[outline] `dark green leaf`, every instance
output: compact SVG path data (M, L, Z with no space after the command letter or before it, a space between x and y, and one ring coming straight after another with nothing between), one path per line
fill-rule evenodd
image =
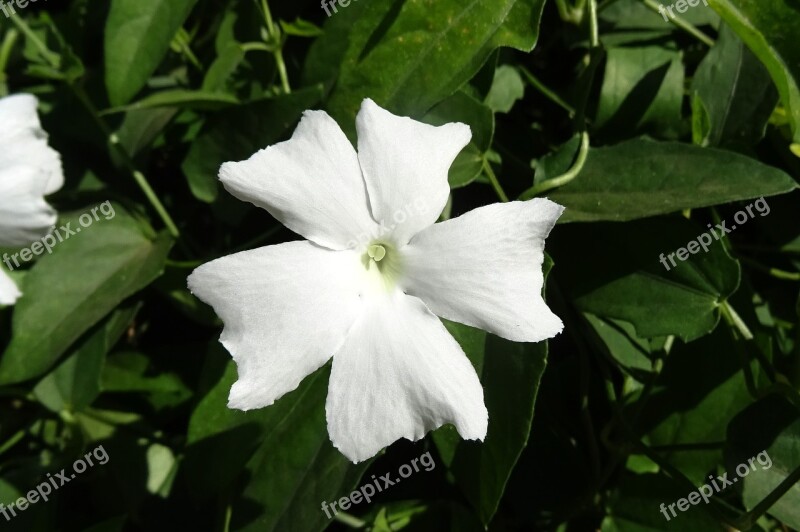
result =
M25 297L18 302L14 315L12 340L0 362L0 382L5 384L18 382L38 376L49 368L85 332L105 316L126 298L142 289L160 275L173 240L164 233L153 239L145 236L137 222L116 205L112 219L100 218L81 233L77 233L56 246L51 255L43 256L30 271L25 280ZM81 231L76 216L62 220L61 225L70 222L74 231Z
M173 38L184 23L197 0L112 0L105 31L105 52L106 86L111 104L117 106L127 103L138 93L159 65L169 48Z
M795 181L784 172L748 157L725 151L674 142L657 142L646 140L631 140L611 147L591 149L584 168L573 181L548 195L550 199L565 206L566 210L558 222L595 221L624 221L719 204L786 193L798 188Z

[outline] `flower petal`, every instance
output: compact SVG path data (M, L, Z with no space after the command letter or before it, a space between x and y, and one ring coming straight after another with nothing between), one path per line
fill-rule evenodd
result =
M366 460L402 436L415 442L428 432L446 423L453 423L463 438L484 440L487 431L488 414L483 401L483 391L476 372L458 344L439 321L420 300L397 292L366 299L364 312L354 325L341 349L334 355L326 407L328 429L333 445L354 463Z
M333 249L346 249L366 239L375 230L376 224L370 215L366 190L355 150L334 120L323 111L307 111L290 140L259 151L246 161L224 163L220 171L220 178L226 189L237 198L263 208L291 230L320 245Z
M57 218L55 211L47 204L43 197L48 184L49 177L46 172L29 166L15 166L8 168L0 168L0 246L24 246L46 235L56 222Z
M435 222L444 209L450 190L448 182L448 171L457 155L470 142L471 134L469 126L459 123L452 123L439 127L430 126L406 117L398 117L383 109L370 99L366 99L362 104L357 120L358 142L358 155L367 185L373 217L385 227L391 228L396 244L401 246L407 243L413 235Z
M331 251L301 240L234 254L215 260L196 269L188 279L189 288L200 299L212 305L225 324L220 340L238 365L239 379L232 387L228 407L246 410L267 406L286 393L296 388L302 379L326 363L343 342L361 307L357 274L361 269L357 255L351 251Z
M0 133L0 143L4 148L0 153L0 168L7 168L15 165L22 164L41 169L47 173L47 184L44 191L45 195L50 194L60 189L64 183L64 178L60 155L47 144L47 136L42 128L37 112L38 101L34 96L26 94L19 94L0 99L0 124L4 125Z
M406 269L404 283L406 292L421 298L435 314L448 319L483 329L513 341L535 342L555 336L564 328L561 320L548 308L541 295L544 280L542 271L544 242L564 208L546 199L534 199L529 201L495 204L473 210L457 218L434 225L416 236L403 251Z
M20 296L22 295L13 280L0 268L0 305L13 305Z

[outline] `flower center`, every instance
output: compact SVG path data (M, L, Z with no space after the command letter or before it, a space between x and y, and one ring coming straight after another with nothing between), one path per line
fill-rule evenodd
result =
M402 261L401 256L397 249L391 244L385 241L373 241L366 248L361 260L364 267L375 286L382 287L389 290L395 287L400 277L402 269Z
M367 252L370 258L376 262L380 262L386 255L386 251L385 247L381 244L373 244L368 247Z

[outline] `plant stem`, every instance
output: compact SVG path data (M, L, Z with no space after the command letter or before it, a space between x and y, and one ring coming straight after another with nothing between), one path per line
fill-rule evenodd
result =
M135 163L130 155L120 144L116 136L100 116L97 110L82 87L71 84L70 86L76 96L86 108L109 143L110 147L118 154L124 165L162 220L171 235L177 239L180 235L178 228L152 188L144 174L136 168Z
M585 131L581 133L581 144L579 152L574 164L567 172L557 177L536 184L521 194L519 200L527 200L552 189L565 185L574 179L582 170L588 157L590 142L589 133Z
M692 35L702 42L710 47L714 47L715 41L686 20L679 16L670 14L672 15L668 18L674 25ZM641 0L646 7L661 15L663 12L663 6L655 0Z
M6 84L6 78L5 70L13 48L19 36L18 30L12 28L8 30L2 43L0 46L0 97L8 95L8 88Z
M529 83L550 100L568 112L571 117L575 115L575 109L566 102L552 90L547 87L529 71L523 66L518 67Z
M800 281L800 273L786 271L764 265L750 258L739 256L738 258L744 263L777 279L789 281Z
M288 78L288 74L282 52L282 46L280 34L275 26L267 0L262 0L262 7L265 18L266 28L270 38L275 40L275 46L272 52L276 63L283 90L286 94L291 94L291 89Z
M366 526L366 522L354 516L343 511L339 511L334 514L334 519L339 522L352 528L362 528Z
M505 192L500 184L498 179L491 167L491 165L485 157L483 163L483 168L485 172L491 183L491 184L499 198L503 202L508 202L509 199Z
M727 322L734 327L739 332L743 339L748 341L753 339L753 335L745 323L735 310L730 305L727 301L723 301L720 305L720 309Z
M55 69L59 68L59 56L51 51L47 47L31 29L20 15L10 17L12 22L38 49L43 58L48 62L49 66Z
M599 29L597 11L597 0L589 0L587 5L589 13L590 35L590 43L592 48L596 48L600 46L599 37Z

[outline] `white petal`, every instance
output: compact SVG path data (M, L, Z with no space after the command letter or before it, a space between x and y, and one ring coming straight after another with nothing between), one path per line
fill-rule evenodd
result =
M220 341L230 352L238 366L239 380L232 386L228 407L246 410L267 406L286 393L296 388L302 379L326 363L343 342L361 307L358 291L357 273L361 270L357 255L351 251L331 251L305 241L286 243L239 253L215 260L196 269L188 279L189 288L197 297L212 305L225 324Z
M57 218L55 211L46 203L43 197L47 186L49 177L45 171L28 166L15 166L8 168L0 168L0 246L25 246L46 235L56 222Z
M458 344L439 321L420 300L397 291L393 295L385 294L367 299L363 314L354 325L341 349L334 355L326 407L328 429L333 445L354 463L366 460L399 438L418 440L428 432L446 423L453 423L463 438L484 440L487 431L488 414L483 401L483 391L476 372Z
M23 164L35 167L46 172L48 177L44 194L50 194L58 190L63 186L64 178L60 155L47 144L47 136L41 126L37 112L37 100L33 95L21 94L0 99L0 122L3 126L0 132L0 144L3 148L0 152L0 168L6 168L16 165Z
M37 110L38 101L33 95L27 94L17 94L11 96L0 98L0 121L3 125L2 131L0 131L1 138L5 139L22 131L27 130L41 130L41 125L38 117Z
M452 123L437 127L421 123L406 117L398 117L381 108L369 98L362 103L357 119L358 143L358 155L367 185L373 217L386 228L391 228L396 244L401 246L407 243L413 235L435 222L445 207L450 190L447 178L449 169L457 155L470 142L471 134L469 126L459 123Z
M434 225L416 236L403 251L405 263L404 287L407 293L420 297L434 313L448 319L483 329L513 341L537 342L560 333L564 325L542 300L544 242L564 208L546 199L534 199L529 201L495 204L473 210L457 218Z
M13 280L0 268L0 305L13 305L20 296L22 295Z
M238 198L264 208L291 230L318 244L333 249L347 249L367 238L375 229L376 224L370 215L366 190L355 150L334 120L323 111L307 111L290 140L259 151L247 161L222 164L219 177L227 190Z

